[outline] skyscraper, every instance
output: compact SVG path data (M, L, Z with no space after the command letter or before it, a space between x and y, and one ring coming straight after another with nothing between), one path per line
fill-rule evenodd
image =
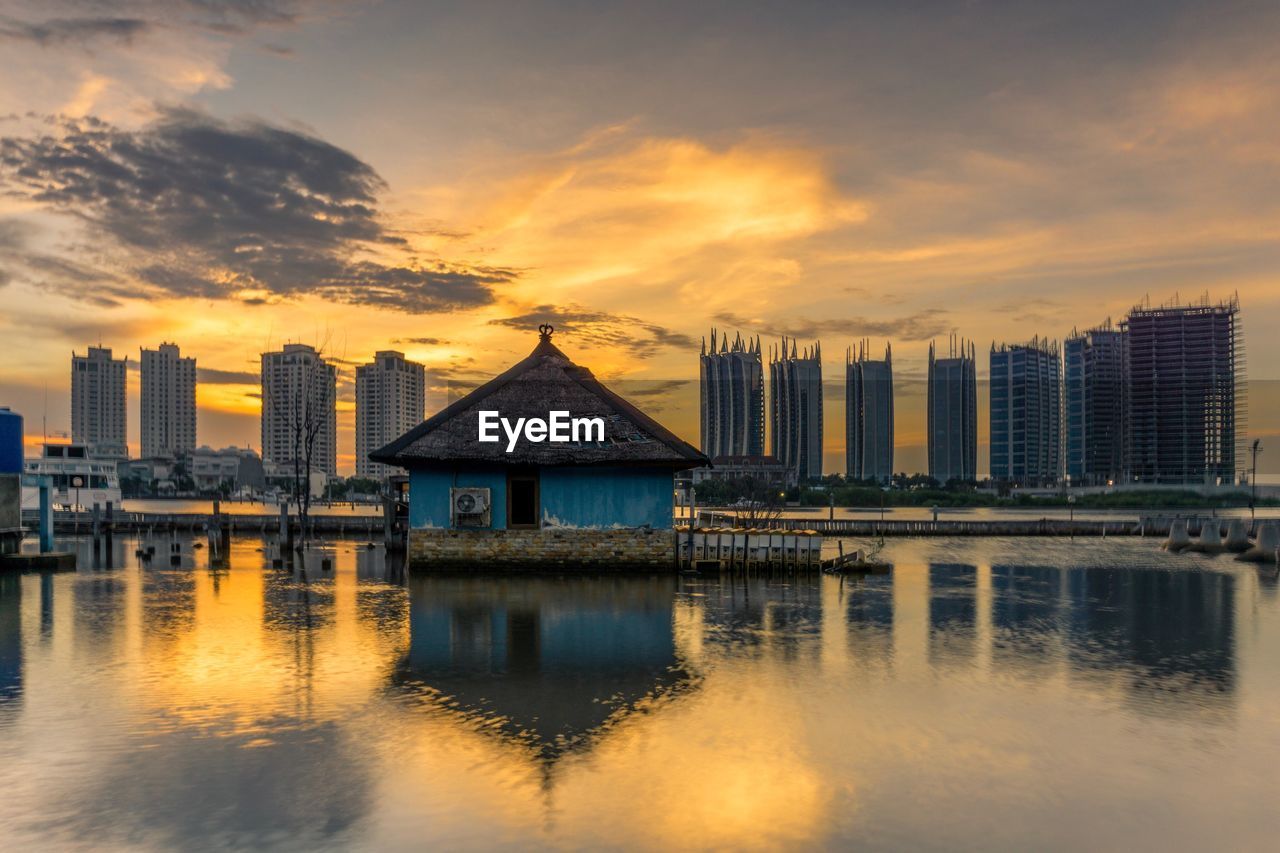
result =
M929 475L943 484L951 480L976 480L977 438L975 349L972 343L952 338L949 357L937 358L934 344L930 343L927 388L927 436Z
M1108 322L1082 333L1074 331L1064 344L1064 417L1066 474L1071 485L1102 485L1119 482L1124 479L1127 399L1125 375L1126 334Z
M1238 298L1211 305L1207 297L1195 305L1135 306L1124 322L1128 345L1127 370L1129 398L1129 476L1136 482L1180 484L1231 483L1235 475L1237 446L1237 395L1241 390L1244 361L1241 347Z
M744 341L738 333L730 346L727 336L718 336L717 330L711 329L709 352L704 337L700 363L700 396L701 450L710 457L743 456L757 457L764 455L765 435L765 396L760 338Z
M770 364L771 380L771 419L773 456L793 470L800 481L821 478L823 469L823 398L820 343L799 353L794 342L783 338L780 349L775 350Z
M848 477L861 480L871 479L888 484L893 473L894 433L894 411L891 349L887 344L883 361L870 360L868 343L860 342L856 359L850 350L846 359L846 473Z
M303 344L286 344L281 351L261 354L262 407L261 414L263 461L288 469L292 469L295 458L305 464L307 440L312 442L312 470L336 477L336 368L327 362L313 347Z
M111 348L90 347L85 357L73 353L72 363L71 400L72 440L78 443L85 443L94 455L120 459L128 459L127 430L127 358L113 360Z
M163 342L157 350L141 349L140 433L142 458L162 456L174 457L186 454L197 448L196 375L196 359L181 357L179 346Z
M992 479L1024 486L1045 486L1057 484L1061 476L1061 365L1058 342L1034 338L1026 345L992 345L990 356L990 466Z
M369 460L369 453L387 445L421 423L425 408L425 370L422 364L406 360L403 353L395 351L376 352L374 362L356 367L356 473L363 478L382 479L401 470Z

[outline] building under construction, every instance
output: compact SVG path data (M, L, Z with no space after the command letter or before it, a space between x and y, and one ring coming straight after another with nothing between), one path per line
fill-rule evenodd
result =
M1062 471L1061 435L1061 360L1057 342L1034 337L1028 344L992 346L990 356L990 468L993 480L1020 486L1051 486L1060 482Z
M1102 486L1122 482L1125 478L1127 434L1126 425L1127 398L1126 387L1126 335L1108 320L1101 325L1083 332L1073 330L1063 346L1064 376L1064 410L1066 475L1071 486Z
M1244 428L1244 360L1238 298L1211 304L1207 297L1195 305L1135 306L1124 322L1128 354L1128 471L1130 482L1184 485L1233 483L1237 466L1237 441Z

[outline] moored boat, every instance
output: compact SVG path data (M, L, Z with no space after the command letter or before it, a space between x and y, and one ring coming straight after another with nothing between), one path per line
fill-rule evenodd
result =
M46 476L51 477L53 505L61 509L89 508L96 504L102 506L109 502L120 505L121 493L116 459L93 456L87 445L78 443L44 443L39 457L26 459L24 465L24 485L22 491L22 509L39 509L39 488L29 480L33 477Z

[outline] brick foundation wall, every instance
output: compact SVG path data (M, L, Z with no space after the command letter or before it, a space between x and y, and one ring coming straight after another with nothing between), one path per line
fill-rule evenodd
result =
M520 530L467 530L422 528L409 531L408 560L411 569L431 570L568 571L674 570L674 535L672 530L640 528L610 529L582 529L560 528Z

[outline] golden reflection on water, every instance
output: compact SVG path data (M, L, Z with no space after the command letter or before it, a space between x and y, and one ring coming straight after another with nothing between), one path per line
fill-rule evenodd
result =
M1228 559L1156 555L1149 541L1050 543L999 540L894 542L894 576L858 579L506 578L409 577L380 551L349 542L315 548L292 570L273 569L270 540L237 539L224 570L186 540L180 567L168 566L166 539L151 564L141 565L126 541L75 575L0 577L0 835L26 846L367 848L538 846L738 849L845 845L900 846L1254 846L1279 828L1269 791L1280 752L1280 613L1274 581Z

